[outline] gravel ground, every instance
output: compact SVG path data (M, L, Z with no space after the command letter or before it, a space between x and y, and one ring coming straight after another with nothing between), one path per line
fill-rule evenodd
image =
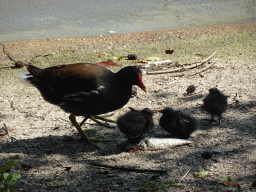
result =
M177 184L188 171L188 173L181 182L185 187L169 187L165 189L155 189L155 191L253 191L252 182L256 179L255 174L256 132L255 128L256 116L256 91L255 87L256 79L256 60L249 59L245 61L235 60L223 61L216 58L210 61L216 63L202 75L188 76L188 74L194 74L194 70L185 72L185 76L177 77L179 74L143 75L143 81L149 92L145 93L139 89L136 97L131 98L128 104L121 109L114 112L113 120L128 111L129 106L140 110L146 107L156 110L169 106L191 114L200 120L200 128L192 134L189 140L193 141L193 145L186 145L166 150L146 151L141 151L134 153L125 152L120 146L125 138L116 127L109 129L99 126L88 120L85 126L99 131L96 133L88 133L89 137L95 136L108 140L97 144L101 146L102 151L97 150L90 146L76 140L79 136L77 131L68 120L68 115L56 107L45 102L37 90L20 83L18 76L11 76L1 80L0 95L0 127L4 133L4 128L9 129L7 134L0 134L0 166L11 160L19 164L20 168L12 168L12 170L19 169L22 179L13 186L19 191L88 191L92 192L147 191L141 186L144 182L149 183L157 182L159 187L165 181L173 181ZM209 122L210 115L201 108L202 100L208 93L208 89L217 86L225 95L230 96L228 100L229 105L228 109L223 115L222 124L218 126ZM166 170L167 174L148 172L138 172L121 170L90 165L90 161L113 166L121 166L140 169L155 169ZM167 133L163 132L158 125L160 114L156 113L154 117L155 127L149 136L168 137ZM209 170L209 175L204 178L196 178L193 173L198 170ZM184 96L187 86L192 84L197 86L195 93L190 96ZM228 185L221 184L221 180L226 177L231 177L233 182ZM201 157L202 152L210 152L213 156L207 160ZM241 105L236 105L233 99L238 92ZM13 51L12 55L17 58L22 57L20 53ZM58 182L59 187L50 187L52 181ZM7 48L13 42L4 42Z

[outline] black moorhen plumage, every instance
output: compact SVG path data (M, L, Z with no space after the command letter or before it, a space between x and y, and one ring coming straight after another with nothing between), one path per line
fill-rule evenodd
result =
M146 108L140 111L134 109L129 107L131 111L128 112L122 116L118 118L117 123L118 127L122 133L124 133L128 139L128 143L133 144L137 144L145 137L146 133L152 129L154 125L152 116L153 112L148 108Z
M146 92L148 92L142 81L142 75L139 69L134 66L128 66L123 68L116 73L114 73L104 67L90 63L76 63L78 64L59 65L41 69L32 65L28 65L27 69L31 74L19 73L21 78L33 85L40 91L45 101L58 106L66 112L71 113L69 118L72 123L77 129L84 140L96 147L98 146L90 142L84 131L82 131L81 127L77 122L75 116L83 116L87 118L92 118L92 116L107 113L123 107L130 99L132 92L132 85L136 85Z
M204 105L202 106L206 111L210 113L212 117L211 120L214 121L214 115L218 115L219 116L219 120L218 122L219 124L222 116L222 113L226 111L228 104L227 100L227 96L226 96L222 93L216 88L212 88L209 90L209 94L203 99Z
M165 108L165 109L158 111L161 112L163 114L160 119L159 124L163 129L169 133L174 137L184 139L188 139L193 132L198 128L198 124L199 124L197 119L179 111L175 111L171 108Z
M196 86L195 85L191 85L187 87L186 92L187 92L186 95L188 95L192 93L196 90Z

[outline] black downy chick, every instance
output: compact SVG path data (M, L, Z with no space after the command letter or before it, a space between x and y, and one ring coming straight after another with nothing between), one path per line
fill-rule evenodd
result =
M195 85L191 85L187 87L186 92L187 92L186 95L188 95L192 93L196 90L196 86Z
M165 108L165 109L158 111L161 112L163 114L160 119L159 124L163 129L169 133L174 137L184 139L188 139L193 132L197 129L199 124L197 119L181 112L179 111L175 111L171 108Z
M226 111L228 104L227 100L227 96L226 96L222 93L216 88L212 88L209 90L209 94L203 99L204 105L202 106L206 111L210 113L212 117L211 120L214 121L214 115L218 115L219 119L218 123L220 123L220 120L222 116L222 113Z
M134 109L129 107L131 111L118 118L117 123L118 127L122 133L124 133L128 139L128 143L134 144L138 144L145 136L147 132L148 132L152 129L154 125L152 115L153 117L153 113L150 109L146 108L140 111Z

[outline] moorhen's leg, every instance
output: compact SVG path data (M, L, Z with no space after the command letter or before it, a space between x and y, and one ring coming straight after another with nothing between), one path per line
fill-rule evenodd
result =
M90 116L89 118L95 122L100 125L108 128L112 128L112 126L110 126L97 120L94 116Z
M99 119L103 121L114 123L116 123L116 121L102 117L102 116L95 115L93 116L95 119Z
M89 117L86 116L80 124L80 127L82 127L82 126L86 121Z
M99 116L105 118L106 117L110 117L114 115L114 113L107 115L103 115Z
M108 117L114 115L112 114L108 115L102 116L95 115L93 116L86 116L80 124L80 126L82 126L88 118L89 118L94 121L98 124L102 126L104 126L108 128L112 128L112 126L110 126L99 121L96 119L99 119L103 121L109 122L116 123L116 121L109 119L104 118L104 117Z
M83 139L84 140L88 143L94 146L95 148L100 149L101 149L100 147L95 144L91 142L86 134L81 128L81 126L77 123L75 115L71 113L69 117L69 118L71 122L76 128Z

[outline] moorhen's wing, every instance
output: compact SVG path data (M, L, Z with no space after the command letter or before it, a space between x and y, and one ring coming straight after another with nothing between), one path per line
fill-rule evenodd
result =
M85 63L79 63L77 64L61 65L50 67L44 69L40 69L32 65L28 66L28 71L42 83L47 86L52 88L54 90L60 92L64 94L70 94L80 92L89 92L93 90L96 90L99 86L103 86L108 80L108 76L111 76L112 72L105 68L95 64Z

